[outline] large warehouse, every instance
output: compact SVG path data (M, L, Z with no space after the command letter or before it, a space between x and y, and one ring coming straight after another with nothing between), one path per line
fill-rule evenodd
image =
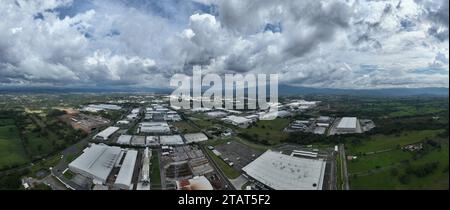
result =
M225 122L231 124L235 126L243 128L247 128L253 121L244 117L232 115L221 119Z
M139 124L139 133L160 133L158 134L170 133L170 129L169 125L165 122L144 122Z
M107 178L113 168L119 157L122 151L120 147L115 147L103 145L94 144L84 150L82 155L69 164L69 169L74 172L78 173L97 181L102 183L106 183Z
M269 150L242 169L246 174L269 188L277 190L321 190L323 182L325 170L326 162L320 159L310 159L291 156Z
M336 128L337 128L338 132L352 132L352 133L357 131L357 124L358 122L356 117L343 117L340 121Z
M122 163L121 166L120 170L115 181L114 186L118 188L128 190L132 188L133 187L132 182L133 174L135 166L137 156L138 152L135 150L127 150L125 158Z
M119 127L109 127L107 128L96 135L95 134L94 139L106 140L113 134L118 130L119 130Z
M198 142L207 141L208 139L208 137L203 133L192 133L188 134L185 134L184 137L187 143L191 143Z
M160 144L163 145L181 145L185 143L180 135L172 135L170 136L160 136Z

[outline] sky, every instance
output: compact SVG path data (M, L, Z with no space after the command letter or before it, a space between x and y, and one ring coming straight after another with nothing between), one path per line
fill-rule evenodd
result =
M279 83L294 86L324 88L348 88L353 89L439 87L449 87L449 0L443 0L268 0L44 0L2 0L0 9L0 86L45 86L66 87L70 86L91 87L168 87L170 79L176 73L191 74L194 67L202 69L202 73L279 74Z

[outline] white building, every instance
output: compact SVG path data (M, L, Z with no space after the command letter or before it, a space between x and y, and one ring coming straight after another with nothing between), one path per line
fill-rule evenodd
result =
M118 160L122 151L120 147L114 147L103 145L94 144L89 147L83 150L83 154L69 164L69 169L74 172L90 178L94 180L94 182L100 182L105 184L108 177L111 171Z
M141 133L160 133L158 134L170 133L170 129L169 125L165 122L142 122L144 123L140 123L139 126L138 132Z
M172 135L170 136L160 136L160 144L163 145L182 145L185 143L180 135Z
M86 106L81 109L83 111L94 112L98 112L104 110L120 110L121 108L121 107L116 105L110 104L91 104Z
M132 137L131 135L123 135L119 136L119 137L117 141L117 144L126 145L130 145Z
M351 133L356 132L357 126L357 118L355 117L343 117L340 121L336 128L338 131L339 132L346 132Z
M208 112L205 114L209 117L214 118L219 118L224 117L228 115L228 113L221 111L211 111L213 112Z
M131 122L127 120L121 120L116 122L118 123L116 124L121 125L127 125Z
M126 150L126 155L121 165L119 172L115 181L114 186L121 189L125 189L127 190L132 189L133 185L132 184L132 179L136 161L137 156L138 152L135 150Z
M146 146L158 146L160 145L158 136L146 136Z
M321 190L323 182L325 170L326 162L320 159L310 159L295 157L268 150L255 160L242 169L246 174L259 182L272 189L279 190Z
M253 121L250 119L246 119L248 118L232 115L231 115L224 118L221 120L227 123L229 123L238 127L245 128L247 128Z
M131 141L131 145L136 146L140 146L142 147L146 145L146 137L144 136L133 136L132 140Z
M113 126L109 127L99 133L94 136L94 139L106 140L113 134L118 130L119 130L119 127L111 127Z
M138 118L138 114L130 113L132 114L127 115L127 117L125 117L129 120L134 120Z
M208 140L208 137L203 133L192 133L188 134L185 134L184 137L186 141L186 143L190 143L206 141Z
M140 110L140 108L135 108L130 112L133 114L139 114Z

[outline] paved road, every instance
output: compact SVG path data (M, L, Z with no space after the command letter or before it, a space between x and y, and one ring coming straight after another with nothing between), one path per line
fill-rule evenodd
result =
M344 190L348 190L350 189L349 184L348 172L347 165L347 161L345 153L345 148L343 144L341 144L340 146L339 144L339 149L341 157L342 163L341 168L342 166L343 177L342 177L344 180Z

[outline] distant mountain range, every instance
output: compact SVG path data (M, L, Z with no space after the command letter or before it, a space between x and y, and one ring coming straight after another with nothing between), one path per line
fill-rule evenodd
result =
M449 88L400 88L378 89L344 89L322 88L299 87L284 85L279 85L279 95L311 94L332 95L345 95L368 96L392 97L425 95L436 96L449 96ZM0 87L0 94L3 93L103 93L126 92L128 93L133 92L147 92L156 93L169 94L174 90L169 88L154 88L122 87Z

